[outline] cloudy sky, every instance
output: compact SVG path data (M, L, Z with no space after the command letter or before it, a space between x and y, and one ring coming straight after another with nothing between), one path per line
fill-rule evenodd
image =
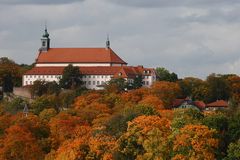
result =
M135 65L142 64L147 67L164 67L177 74L181 77L191 76L204 78L211 73L231 73L240 74L240 0L0 0L0 57L8 57L14 60L18 63L24 63L31 64L35 60L40 43L40 38L43 33L45 21L47 21L48 30L50 34L51 42L51 47L105 47L106 35L110 34L111 48L131 65Z

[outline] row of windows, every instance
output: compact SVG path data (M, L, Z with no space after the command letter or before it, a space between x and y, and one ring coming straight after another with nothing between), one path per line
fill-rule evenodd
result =
M149 85L149 81L143 81L143 85Z
M34 83L31 81L30 80L28 84L28 81L26 81L26 85L32 85Z
M84 75L83 78L111 78L111 76L105 75L106 76L100 75L102 76L98 75Z
M87 85L85 84L92 85L101 85L99 84L103 85L106 83L103 81L83 81L84 84Z
M26 75L26 78L57 78L62 76L56 75ZM94 76L96 75L84 75L83 78L111 78L111 76L106 76L108 75L103 76L102 74L102 76L98 75ZM151 76L145 76L142 78L147 79Z
M62 76L56 75L26 75L26 78L57 78Z

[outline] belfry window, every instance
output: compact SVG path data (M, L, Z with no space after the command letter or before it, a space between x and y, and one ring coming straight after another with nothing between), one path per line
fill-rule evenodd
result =
M46 44L46 42L44 41L42 41L42 46L45 46Z

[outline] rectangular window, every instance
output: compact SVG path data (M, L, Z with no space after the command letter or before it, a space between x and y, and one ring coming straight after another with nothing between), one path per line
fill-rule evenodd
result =
M104 81L101 81L102 86L104 83Z
M101 77L104 78L104 76Z
M93 85L95 85L95 81L93 81Z
M91 81L88 81L88 85L91 85Z
M95 78L95 75L93 75L93 78Z
M146 85L149 85L149 83L150 82L146 81Z
M26 85L28 85L28 81L26 81Z
M34 78L36 78L36 75L34 75Z
M101 84L99 83L101 82L97 81L97 85Z
M30 75L30 78L32 78L32 75Z

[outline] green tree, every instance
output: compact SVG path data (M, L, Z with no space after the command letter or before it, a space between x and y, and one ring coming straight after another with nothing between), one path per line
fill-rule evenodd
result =
M223 160L239 160L240 158L240 140L236 141L238 142L231 143L228 147L227 153L227 157Z
M127 107L123 109L123 110L118 113L114 114L107 122L106 120L106 130L108 134L112 135L119 136L124 132L127 130L127 125L128 121L130 121L139 116L144 115L158 115L158 112L152 107L144 105L135 105L137 106Z
M227 81L224 77L224 76L213 74L212 74L207 77L207 82L209 86L209 100L207 101L212 102L218 100L228 100L230 96L230 89L229 85Z
M201 87L205 86L205 84L203 80L197 78L191 77L187 77L183 79L178 81L178 83L181 89L182 93L182 97L193 97L191 98L198 97L196 98L199 100L201 99L198 99L199 98L201 97L200 95L206 92L202 92L203 88Z
M13 92L13 86L12 75L10 73L6 74L3 78L3 92Z
M105 89L107 93L119 93L125 91L125 90L127 87L127 81L126 83L125 79L121 78L115 78L111 79L108 83L108 84L105 85Z
M195 109L188 108L190 109L175 109L174 112L174 117L172 121L171 126L173 129L174 130L176 129L177 130L185 126L185 125L192 124L201 124L201 120L202 120L204 116L203 115L199 110Z
M68 89L72 89L80 87L82 85L81 76L79 69L80 68L76 66L76 67L70 64L68 66L64 68L63 74L61 79L60 80L60 86L63 88Z
M0 86L3 85L4 79L10 80L11 77L11 83L13 83L13 86L21 86L22 82L21 84L22 78L22 73L21 69L18 64L17 64L13 61L7 58L7 57L4 57L0 58ZM7 83L6 81L5 84Z
M42 95L47 93L47 87L46 83L47 83L46 81L38 80L34 81L34 82L30 89L32 96L42 96Z
M133 89L137 89L142 87L143 83L143 77L140 75L138 75L138 76L134 78L133 87Z
M157 80L162 81L166 81L175 82L179 79L178 78L177 74L173 72L174 73L171 73L166 69L162 67L158 67L156 68Z

